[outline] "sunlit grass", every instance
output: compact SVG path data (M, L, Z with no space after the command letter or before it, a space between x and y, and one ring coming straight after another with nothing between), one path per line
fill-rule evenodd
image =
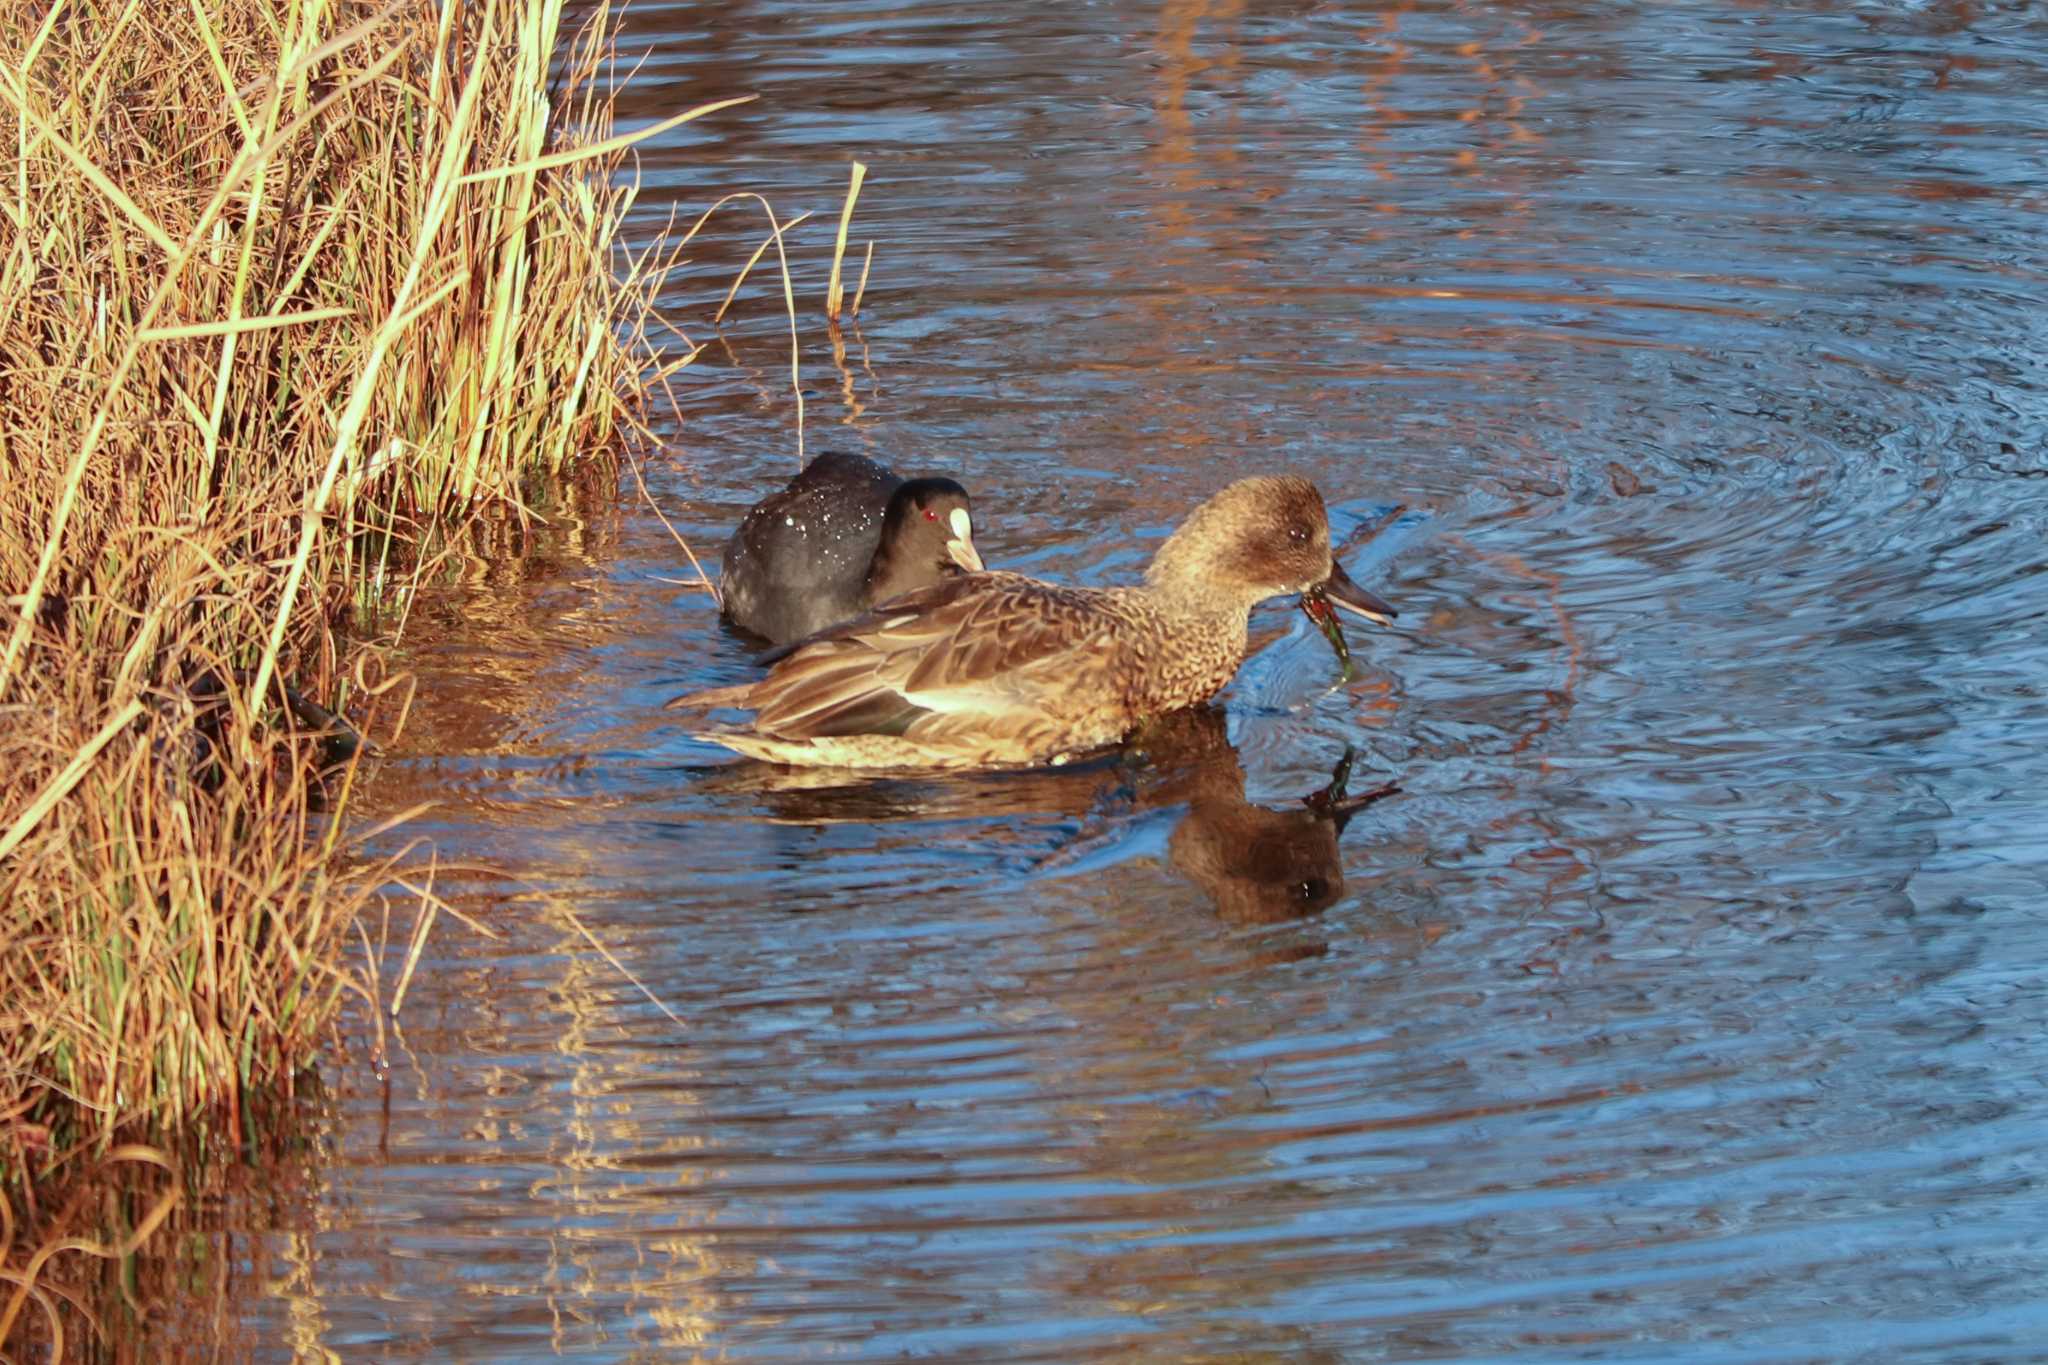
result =
M513 515L572 466L608 473L619 438L663 368L653 360L650 304L671 257L624 255L616 239L633 195L607 97L611 36L604 7L562 52L562 0L397 0L16 0L0 17L0 669L0 1190L32 1198L37 1178L132 1132L234 1114L251 1089L291 1085L348 992L377 991L355 948L383 875L340 844L363 736L387 736L400 716L359 627L395 616L436 532L477 515Z

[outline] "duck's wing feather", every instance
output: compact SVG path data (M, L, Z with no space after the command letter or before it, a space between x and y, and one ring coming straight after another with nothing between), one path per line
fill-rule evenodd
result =
M989 573L950 579L887 602L863 617L813 636L787 651L768 678L752 687L746 704L756 708L755 731L791 738L873 734L913 735L947 727L947 718L972 716L985 728L1010 716L1021 722L1041 715L1040 701L1070 684L1069 672L1112 648L1123 624L1120 616L1103 610L1108 593L1047 584L1015 574Z

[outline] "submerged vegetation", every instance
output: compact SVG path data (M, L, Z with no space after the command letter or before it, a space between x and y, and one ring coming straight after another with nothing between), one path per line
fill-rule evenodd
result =
M108 1157L116 1141L215 1115L233 1135L252 1097L292 1083L348 993L381 994L358 915L391 883L388 868L350 859L342 820L360 754L401 720L403 691L380 681L375 636L398 619L438 532L479 516L521 516L536 491L577 465L603 472L659 370L649 307L668 260L625 257L616 240L632 194L611 125L607 11L565 36L562 0L207 0L30 0L0 7L0 192L8 221L0 264L0 865L0 1149L10 1233L52 1237L44 1181ZM36 1289L13 1254L11 1323Z

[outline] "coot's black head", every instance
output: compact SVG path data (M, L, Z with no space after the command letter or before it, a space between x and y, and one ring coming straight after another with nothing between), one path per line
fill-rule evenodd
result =
M974 528L970 498L963 486L948 478L936 477L909 480L894 490L885 512L881 535L869 573L870 600L875 602L934 583L950 574L982 571L984 567L972 538Z

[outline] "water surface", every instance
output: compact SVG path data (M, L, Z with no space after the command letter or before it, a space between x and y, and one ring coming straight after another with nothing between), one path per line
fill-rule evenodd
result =
M318 1187L248 1229L281 1271L246 1283L224 1317L253 1354L422 1359L2011 1361L2048 1358L2048 991L2048 707L2043 701L2048 505L2048 21L1998 4L1043 5L636 4L629 22L636 121L739 92L762 97L649 148L638 232L741 188L816 217L793 236L810 451L839 445L970 484L989 563L1084 582L1127 581L1182 511L1236 475L1287 469L1315 478L1351 534L1410 509L1350 562L1405 613L1340 684L1322 641L1278 604L1254 618L1259 654L1218 705L1123 759L1052 773L872 780L778 775L681 736L658 703L750 671L634 489L420 602L408 641L423 703L366 797L371 816L434 800L416 826L458 870L437 885L501 939L442 924L411 990L388 1094L359 1060L336 1064L334 1125ZM693 245L670 304L702 352L647 473L653 499L701 553L797 464L787 325L765 274L718 329L709 315L766 222L739 204ZM847 161L870 165L853 240L878 244L859 324L834 340L819 311ZM1302 807L1350 749L1353 791L1399 783L1339 831Z

